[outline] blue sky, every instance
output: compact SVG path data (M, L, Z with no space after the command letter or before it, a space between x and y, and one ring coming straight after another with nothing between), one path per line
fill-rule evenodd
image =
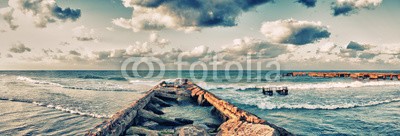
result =
M210 56L217 54L222 65L234 61L239 61L248 54L259 55L254 61L278 61L284 69L396 69L400 61L400 20L399 13L400 0L317 0L315 7L308 7L293 0L260 0L255 3L235 3L230 0L204 3L190 1L185 4L181 1L163 2L159 0L146 1L136 0L69 0L65 1L43 0L0 0L0 63L0 68L5 70L14 69L119 69L121 63L125 58L152 56L159 57L167 63L173 62L178 54L185 54L187 65L199 61L206 62L210 60ZM30 7L24 6L24 2L39 3L46 6ZM334 10L339 12L341 8L346 8L351 10L338 15L333 15ZM355 49L347 46L352 41L363 50ZM201 5L195 9L187 8L194 5ZM154 1L158 2L156 6L148 6ZM62 8L60 12L54 13L57 7ZM67 12L66 8L70 8L72 12Z

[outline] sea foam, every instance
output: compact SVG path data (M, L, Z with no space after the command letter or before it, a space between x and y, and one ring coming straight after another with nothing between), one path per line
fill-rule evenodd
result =
M51 82L39 80L35 80L31 78L22 76L18 76L17 79L18 80L27 82L35 84L50 85L58 86L63 87L61 84Z
M378 105L383 104L400 101L400 98L395 98L393 99L377 101L371 101L363 103L353 103L333 104L309 104L305 103L301 104L291 104L285 103L279 104L268 102L261 102L249 104L250 105L256 105L258 108L263 109L271 109L269 110L276 109L300 109L319 110L329 110L342 109L346 109L360 107L365 107Z
M204 87L207 89L211 89L209 90L216 89L226 89L245 90L249 90L251 88L256 88L254 87L260 88L265 87L269 87L286 86L290 89L297 89L301 90L308 89L319 89L340 88L357 88L361 87L382 86L400 86L400 81L368 81L364 82L360 81L352 81L350 82L331 82L311 83L286 83L272 84L266 83L265 85L260 83L256 84L241 85L231 84L208 84Z

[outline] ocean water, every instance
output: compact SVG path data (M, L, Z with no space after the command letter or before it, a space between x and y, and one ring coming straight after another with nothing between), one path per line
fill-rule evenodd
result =
M146 91L162 80L170 80L180 77L185 78L196 77L195 83L243 109L247 110L270 122L282 127L297 135L400 135L400 83L397 79L381 81L355 80L347 78L282 77L278 80L267 80L265 76L269 71L244 71L240 77L240 71L166 71L164 76L147 78L136 76L126 77L122 76L120 71L0 71L0 135L82 135L90 128L107 119L114 113L143 96ZM251 88L258 87L274 87L277 86L288 86L290 95L284 96L264 96L260 91ZM188 110L188 114L194 114L195 112ZM385 72L400 72L400 71L381 71ZM236 80L231 80L226 77L231 77ZM180 111L176 114L183 115ZM139 73L146 75L144 71ZM289 71L280 71L284 73Z

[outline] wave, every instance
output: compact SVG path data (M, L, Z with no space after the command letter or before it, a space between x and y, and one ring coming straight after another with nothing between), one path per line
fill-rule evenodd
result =
M312 84L314 83L298 84L293 84L295 85L286 84L281 86L287 86L293 89L320 89L339 88L354 88L361 87L380 86L400 86L400 82L398 81L370 81L364 82L358 81L355 81L351 82L331 82Z
M69 86L65 86L62 88L68 89L81 90L85 90L100 91L110 91L125 92L123 91L128 92L132 92L137 90L128 89L120 88L104 88L88 87L83 87Z
M82 112L78 110L75 109L75 110L68 108L62 107L64 106L58 105L46 104L38 102L31 102L34 104L40 106L54 109L65 112L78 115L90 117L97 118L109 118L112 116L108 115L101 115L93 113L88 113Z
M153 86L159 83L159 81L144 80L130 80L129 83L134 84L142 84L146 85Z
M395 102L399 102L400 100L400 98L395 98L395 99L379 101L372 101L365 103L352 103L340 104L326 105L322 105L302 104L286 104L288 103L280 104L276 104L268 102L264 103L260 103L256 104L257 107L261 109L271 109L269 110L276 109L299 109L318 110L327 110L346 109L360 107L376 106L377 105L390 103Z
M101 91L120 91L131 92L136 91L136 90L120 88L115 88L97 87L86 87L70 86L66 86L56 83L45 81L37 80L27 77L20 76L16 78L18 79L17 80L23 81L35 84L47 85L51 85L61 87L66 89L83 90Z
M108 80L121 81L127 81L127 79L123 77L111 77L109 78L108 79Z
M58 86L62 87L62 85L60 84L46 81L36 80L33 79L28 77L18 76L17 79L18 80L27 82L35 84L51 85Z
M80 76L77 78L88 79L106 79L103 77L92 75L86 75L84 76Z
M381 86L400 86L400 82L398 81L369 81L365 82L357 81L353 81L351 82L333 82L313 83L286 83L267 85L259 84L239 85L229 84L231 85L207 85L205 88L212 90L215 89L225 89L246 90L251 90L257 87L260 88L265 87L286 86L290 89L302 89L300 90L307 89L319 89L340 88L356 88L360 87Z
M66 108L61 105L57 105L42 103L30 100L19 99L7 98L1 98L0 96L0 100L16 102L30 103L39 106L50 108L65 112L78 115L89 117L98 118L109 118L112 116L108 115L103 115L92 113L88 113L82 112L78 110L71 108Z

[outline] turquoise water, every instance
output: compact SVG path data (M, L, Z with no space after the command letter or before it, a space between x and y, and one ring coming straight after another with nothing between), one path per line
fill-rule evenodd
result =
M232 103L261 117L298 135L400 135L400 81L394 80L379 81L357 80L344 78L282 77L278 80L267 80L265 76L269 71L244 71L241 80L227 80L227 75L234 78L238 77L239 71L206 71L207 76L202 76L204 71L181 71L182 78L189 78L192 74L198 79L204 77L204 80L196 80L197 84ZM89 128L93 127L133 101L138 99L152 86L163 80L170 80L178 77L180 71L166 71L164 76L155 78L131 77L123 77L120 71L0 71L0 135L77 135L82 134ZM271 97L262 95L260 91L250 88L259 87L274 87L276 86L287 86L289 90L289 96L281 96L275 95ZM148 74L144 71L139 73L143 75ZM400 72L398 71L381 71L385 72ZM289 71L280 71L284 73Z

